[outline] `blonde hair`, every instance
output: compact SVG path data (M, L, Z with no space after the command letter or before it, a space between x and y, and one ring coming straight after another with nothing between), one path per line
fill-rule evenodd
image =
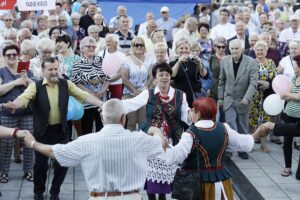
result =
M180 38L176 41L175 46L175 50L180 46L185 43L187 43L190 47L190 44L187 38Z
M144 47L144 55L146 52L145 42L144 39L142 37L136 36L138 37L133 38L133 40L132 40L129 52L130 55L131 53L131 56L134 52L134 46L137 41L141 41L143 43Z
M258 47L263 47L266 51L268 48L268 46L266 42L260 40L256 42L254 46L254 50Z
M154 46L154 51L158 50L162 50L167 51L168 47L167 44L166 44L162 42L158 42L160 43L156 43Z

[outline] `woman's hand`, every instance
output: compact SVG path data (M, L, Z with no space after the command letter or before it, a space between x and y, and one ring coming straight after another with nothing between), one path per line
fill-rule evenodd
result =
M189 61L188 60L188 55L183 55L179 57L178 62L178 63L182 64L181 63Z
M267 81L260 81L258 82L259 86L259 90L264 91L267 89L269 89L270 85L271 84Z
M28 81L27 78L19 78L15 80L14 81L14 85L17 86L27 86Z

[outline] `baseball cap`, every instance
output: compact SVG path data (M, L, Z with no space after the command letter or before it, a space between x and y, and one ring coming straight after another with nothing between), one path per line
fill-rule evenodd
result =
M167 6L163 6L160 10L160 13L165 12L169 12L169 8Z

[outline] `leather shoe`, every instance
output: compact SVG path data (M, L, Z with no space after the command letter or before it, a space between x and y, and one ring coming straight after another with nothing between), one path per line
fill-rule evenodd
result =
M225 155L225 158L229 160L230 158L231 160L232 154L232 153L227 151L226 150L224 157Z
M34 200L44 200L43 194L35 194L34 196Z
M57 194L51 194L50 199L51 200L59 200L59 195Z
M238 152L239 157L243 159L248 159L249 157L247 153L245 152Z

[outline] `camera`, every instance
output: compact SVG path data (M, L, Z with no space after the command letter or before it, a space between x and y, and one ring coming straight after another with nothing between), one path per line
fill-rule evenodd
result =
M195 57L193 55L189 55L187 59L187 61L195 61Z

